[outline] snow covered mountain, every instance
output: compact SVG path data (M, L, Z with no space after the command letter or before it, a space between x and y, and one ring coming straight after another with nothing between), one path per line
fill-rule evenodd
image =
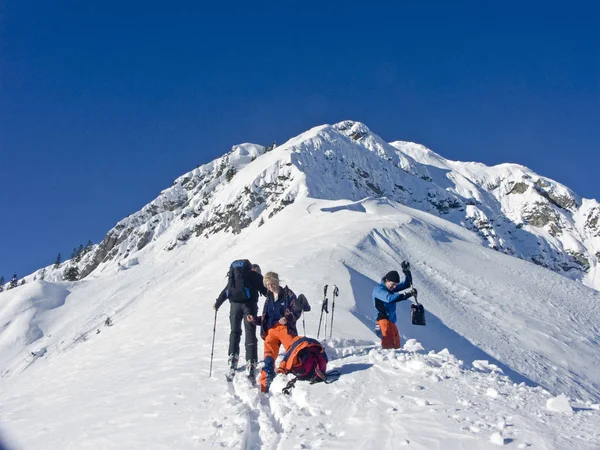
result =
M366 197L384 197L438 216L476 232L485 246L538 264L600 290L600 273L597 268L600 257L600 206L596 200L582 199L566 187L517 164L505 164L489 167L482 164L449 161L421 145L399 141L388 144L359 122L346 121L337 124L316 127L274 149L252 144L237 145L227 154L180 177L142 210L120 221L96 248L78 263L81 279L111 260L129 264L129 258L169 229L177 229L177 236L164 248L169 251L191 238L211 235L222 230L236 234L247 228L260 226L298 198L340 199L359 200ZM45 269L48 279L61 279L63 270L54 274L51 266Z
M311 130L273 149L250 144L235 146L230 153L181 177L143 210L122 220L78 263L84 279L72 283L60 279L69 262L59 269L46 268L45 277L0 294L0 429L18 449L134 448L179 449L228 448L406 448L485 449L505 445L511 448L598 449L600 441L600 292L570 278L596 286L593 223L586 214L598 204L578 198L562 186L515 165L492 167L448 161L415 144L384 142L360 123L346 122ZM214 317L212 304L223 286L229 262L244 256L277 273L297 293L304 293L314 307L298 330L315 337L324 283L339 286L332 339L328 339L329 368L338 368L343 376L331 385L299 383L290 397L280 394L286 377L278 376L269 395L262 395L240 376L229 386L224 382L228 329L227 307L217 314L213 377L208 378ZM374 334L371 291L382 275L405 260L411 261L415 286L427 311L427 327L411 326L407 302L398 304L403 350L382 351ZM588 271L558 268L562 276L540 265L544 261L572 261L572 256L560 250L581 241L591 265ZM560 233L544 235L546 228L534 226L536 202L547 202ZM525 260L537 254L547 258L535 265Z

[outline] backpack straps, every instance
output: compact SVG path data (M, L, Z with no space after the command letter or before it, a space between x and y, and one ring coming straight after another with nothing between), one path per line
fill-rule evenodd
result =
M341 374L340 370L335 369L325 373L324 376L326 378L321 378L318 374L311 380L310 384L314 384L320 382L324 382L325 384L329 384L336 380Z
M294 377L293 379L288 382L286 386L282 389L282 393L286 395L291 395L291 392L294 387L296 382L298 379L298 377Z
M338 379L341 374L340 370L334 369L324 374L325 379L321 378L320 376L316 375L310 383L310 384L314 384L319 382L323 382L328 385ZM298 380L298 377L294 377L293 379L288 382L286 386L282 389L282 393L286 395L290 395L295 385Z

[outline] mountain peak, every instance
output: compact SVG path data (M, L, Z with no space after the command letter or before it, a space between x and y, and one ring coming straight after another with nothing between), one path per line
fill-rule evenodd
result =
M359 140L370 133L369 128L364 124L360 122L350 120L346 120L337 123L332 126L347 136L355 140Z
M224 155L183 175L140 211L120 221L96 248L78 262L81 278L103 265L124 261L154 242L169 251L195 237L207 237L216 233L238 234L249 228L259 227L301 197L330 200L358 201L367 197L383 197L444 218L476 233L484 245L507 254L528 260L600 290L600 272L598 268L600 241L599 223L600 205L594 200L585 202L564 186L517 164L501 164L490 167L480 163L451 161L418 143L403 141L386 142L361 122L346 120L334 124L318 126L290 139L279 147L246 143L235 145ZM46 267L47 276L61 279L62 271ZM161 236L171 236L165 244Z

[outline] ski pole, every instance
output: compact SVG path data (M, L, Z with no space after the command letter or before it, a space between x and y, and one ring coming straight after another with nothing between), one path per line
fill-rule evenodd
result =
M339 290L337 286L335 284L334 286L332 302L332 314L330 332L330 339L332 338L333 326L334 315L335 301L336 297L339 296Z
M324 322L324 344L326 343L327 335L327 317L325 317ZM323 309L325 310L325 314L328 315L329 314L328 307L328 298L325 298L325 300L323 304Z
M327 337L327 317L326 315L324 322L324 344L326 343ZM327 306L324 302L323 307L325 310L327 316L328 313ZM328 299L326 299L326 302L328 302Z
M215 336L216 332L216 328L217 316L218 310L215 310L215 314L213 330L212 347L211 352L211 356L209 373L209 377L210 379L212 373L212 369L214 350Z
M318 330L317 337L317 341L319 338L320 332L323 315L323 310L326 309L326 305L327 299L326 297L328 285L325 285L324 288L324 296L322 304L321 312L320 317Z

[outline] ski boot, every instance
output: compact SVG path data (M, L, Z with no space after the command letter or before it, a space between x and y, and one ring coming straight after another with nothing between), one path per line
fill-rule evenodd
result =
M228 359L228 363L229 369L227 375L226 373L226 378L228 382L234 381L233 380L234 376L237 369L239 357L239 355L235 354L230 354Z
M255 383L256 382L256 378L255 374L256 370L256 361L254 360L248 360L246 364L246 373L251 382Z
M267 373L265 382L265 386L261 386L261 392L266 393L268 393L271 385L276 375L274 372L269 373L268 371Z

